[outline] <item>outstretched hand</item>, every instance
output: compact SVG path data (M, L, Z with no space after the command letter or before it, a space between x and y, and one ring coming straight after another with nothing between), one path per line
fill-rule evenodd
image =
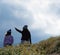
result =
M15 31L17 29L15 26Z
M15 30L19 32L20 33L21 33L23 32L15 27Z
M16 27L15 28L16 30Z

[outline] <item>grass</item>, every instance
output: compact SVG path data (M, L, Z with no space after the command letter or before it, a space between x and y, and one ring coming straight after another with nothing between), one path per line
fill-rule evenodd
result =
M46 40L44 40L38 43L34 44L27 44L29 43L22 44L15 46L9 46L1 48L0 49L0 55L55 55L60 54L60 37L52 37Z

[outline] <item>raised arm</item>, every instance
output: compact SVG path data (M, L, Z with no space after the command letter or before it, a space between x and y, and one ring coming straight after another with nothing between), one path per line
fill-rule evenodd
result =
M20 33L22 33L22 31L16 28L14 29Z

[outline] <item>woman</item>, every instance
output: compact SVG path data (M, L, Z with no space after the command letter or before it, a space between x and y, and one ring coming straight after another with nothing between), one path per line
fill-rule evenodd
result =
M25 43L26 41L30 43L31 45L31 34L29 30L28 31L28 26L26 25L24 25L23 30L18 30L20 29L15 28L15 30L22 34L21 41L21 43Z
M8 46L6 45L12 46L13 42L13 36L11 34L11 30L12 29L8 30L5 36L4 41L4 46Z

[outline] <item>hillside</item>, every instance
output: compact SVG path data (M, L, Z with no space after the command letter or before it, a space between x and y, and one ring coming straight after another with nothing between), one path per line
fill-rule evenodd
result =
M0 55L60 55L60 37L52 37L46 40L44 40L40 42L35 44L31 44L31 45L27 43L18 45L16 46L9 46L2 48L0 48Z

